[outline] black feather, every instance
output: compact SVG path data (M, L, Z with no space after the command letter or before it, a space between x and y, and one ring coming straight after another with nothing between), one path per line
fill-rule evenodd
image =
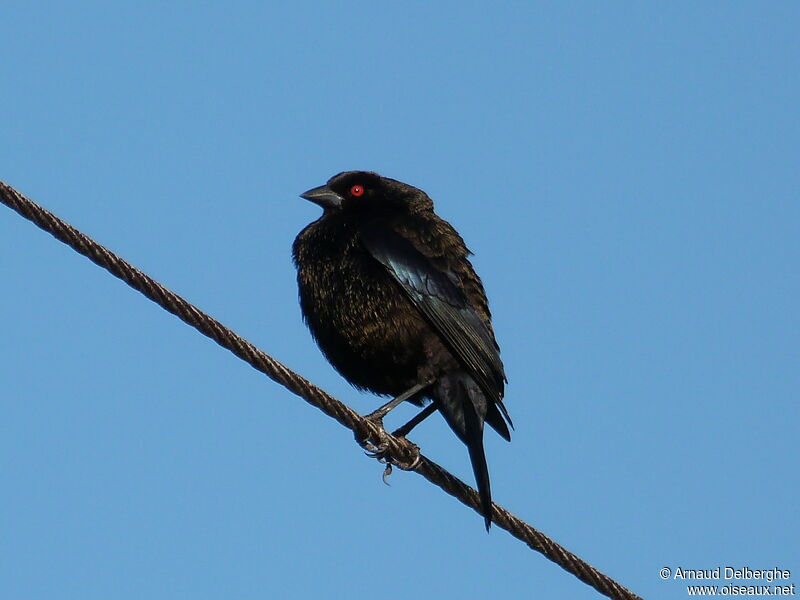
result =
M491 494L483 441L483 423L487 422L508 441L511 421L502 401L506 379L482 283L468 260L469 252L457 232L434 213L431 199L418 188L368 172L347 172L335 176L324 186L310 190L302 196L323 206L323 216L302 231L293 245L303 315L316 341L333 366L355 386L378 394L397 396L423 381L435 380L435 384L409 400L418 404L426 397L432 399L452 430L467 445L488 529L491 515Z

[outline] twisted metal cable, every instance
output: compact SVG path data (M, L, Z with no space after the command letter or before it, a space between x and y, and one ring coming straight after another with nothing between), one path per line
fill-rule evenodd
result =
M402 469L416 472L464 504L480 514L480 500L475 490L420 453L418 447L406 439L392 436L376 423L365 418L315 385L260 350L252 344L107 249L1 181L0 200L21 215L123 281L166 310L173 314L272 379L354 432L357 441L364 447L370 449L380 448L380 460L387 464L387 473L393 464ZM596 569L499 505L493 503L491 521L607 597L620 600L642 600L638 596Z

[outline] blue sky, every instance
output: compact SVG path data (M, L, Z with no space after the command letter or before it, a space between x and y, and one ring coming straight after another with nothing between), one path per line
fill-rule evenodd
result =
M372 169L423 188L466 239L488 292L508 377L506 402L516 425L512 444L486 434L495 500L644 597L684 597L685 583L660 580L659 568L778 567L800 572L797 504L799 359L800 135L800 6L793 2L550 3L512 2L51 3L6 2L3 9L0 177L352 406L368 413L381 399L354 391L326 364L300 319L290 247L296 233L320 212L296 195L344 169ZM0 356L0 593L3 598L347 598L381 593L409 597L598 598L596 593L499 529L486 534L479 517L414 475L398 472L383 486L380 465L363 456L347 431L7 209L0 208L0 310L3 334ZM411 436L430 457L471 483L467 452L437 416ZM406 406L386 422L399 425L414 412Z

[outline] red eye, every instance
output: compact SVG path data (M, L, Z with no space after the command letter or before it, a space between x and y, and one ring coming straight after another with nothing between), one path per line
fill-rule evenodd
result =
M363 195L364 194L364 190L363 186L356 184L357 185L353 185L350 189L350 194L355 197L359 197Z

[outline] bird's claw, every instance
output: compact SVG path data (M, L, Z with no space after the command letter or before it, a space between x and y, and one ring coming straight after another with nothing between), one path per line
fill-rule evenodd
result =
M382 475L382 480L385 485L390 486L390 484L388 480L388 478L392 473L393 468L391 463L387 461L384 471Z
M383 426L382 420L382 416L377 416L371 415L364 417L376 425L378 432L376 441L375 435L369 435L357 440L364 450L366 455L377 460L386 466L382 475L383 482L389 486L388 478L392 473L394 465L404 470L414 470L420 465L420 458L418 448L403 437L398 437L398 439L412 446L415 451L413 458L410 462L399 460L391 454L388 441L388 435Z
M374 434L360 435L357 434L357 441L364 449L366 454L372 458L380 460L385 459L388 451L388 441L387 434L383 426L382 417L373 417L373 413L363 418L373 423L378 432L376 441Z
M365 454L371 458L375 458L380 463L386 465L382 474L383 484L390 485L388 479L392 472L394 459L389 454L388 444L384 443L377 447L371 444L370 445L374 450L365 452Z

